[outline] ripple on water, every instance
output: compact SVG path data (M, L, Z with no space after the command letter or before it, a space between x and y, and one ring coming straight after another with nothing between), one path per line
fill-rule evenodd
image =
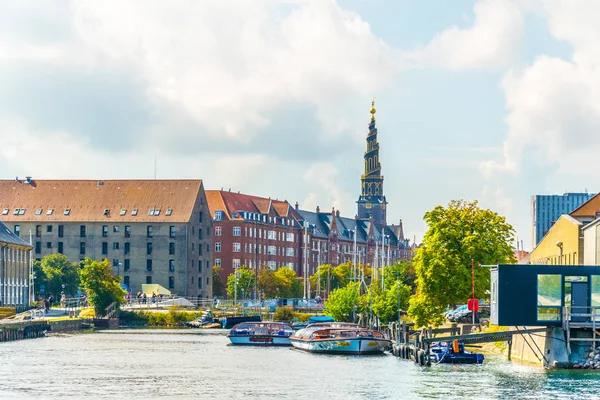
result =
M117 331L50 337L42 339L4 343L0 345L0 386L0 399L47 398L186 398L345 399L462 399L466 398L489 399L558 399L578 397L598 398L596 384L600 375L592 371L549 371L507 362L498 357L489 356L484 365L418 367L413 363L388 355L367 357L315 355L288 348L259 348L230 346L223 332L187 330L121 330Z

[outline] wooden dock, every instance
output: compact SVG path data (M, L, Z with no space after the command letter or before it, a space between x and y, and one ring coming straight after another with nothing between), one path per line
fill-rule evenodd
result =
M514 335L527 335L550 331L552 329L547 327L530 329L519 329L488 333L468 334L459 334L459 328L454 324L449 328L412 330L413 325L402 323L398 330L397 341L393 346L393 354L401 358L409 360L413 360L418 364L424 366L430 366L431 362L429 358L429 349L431 344L437 342L449 342L457 340L466 344L472 344L496 342L508 342L508 358L510 361L512 341ZM533 341L533 346L526 341L535 353L539 353L545 358L541 349L533 349L538 346Z

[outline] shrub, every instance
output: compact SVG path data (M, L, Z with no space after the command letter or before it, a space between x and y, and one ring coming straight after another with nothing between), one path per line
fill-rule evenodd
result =
M96 316L95 311L93 308L88 308L80 311L79 316L81 318L93 318Z
M308 320L311 316L311 314L297 312L295 313L294 314L295 319L296 318L298 322L307 322Z
M292 307L287 306L285 307L278 307L275 312L273 317L275 321L291 321L294 317L294 312Z

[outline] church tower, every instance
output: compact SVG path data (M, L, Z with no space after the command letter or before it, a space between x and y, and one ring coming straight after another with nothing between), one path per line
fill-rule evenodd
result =
M358 206L358 217L367 219L372 217L376 225L381 228L386 226L386 211L387 201L383 191L383 182L384 178L381 174L381 165L379 161L379 144L377 140L377 133L375 117L376 110L373 99L371 111L371 117L367 139L367 145L364 160L365 170L361 177L361 183L362 187L361 194L357 202Z

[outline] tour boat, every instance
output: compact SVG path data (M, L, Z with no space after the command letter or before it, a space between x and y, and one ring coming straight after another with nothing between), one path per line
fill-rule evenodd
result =
M342 354L353 354L357 355L382 353L390 346L391 342L379 331L354 326L338 327L311 326L300 330L290 337L292 345L296 348L310 352L319 353Z
M294 331L288 323L272 322L244 322L234 326L228 335L227 335L233 345L245 345L268 346L291 346L290 337Z

